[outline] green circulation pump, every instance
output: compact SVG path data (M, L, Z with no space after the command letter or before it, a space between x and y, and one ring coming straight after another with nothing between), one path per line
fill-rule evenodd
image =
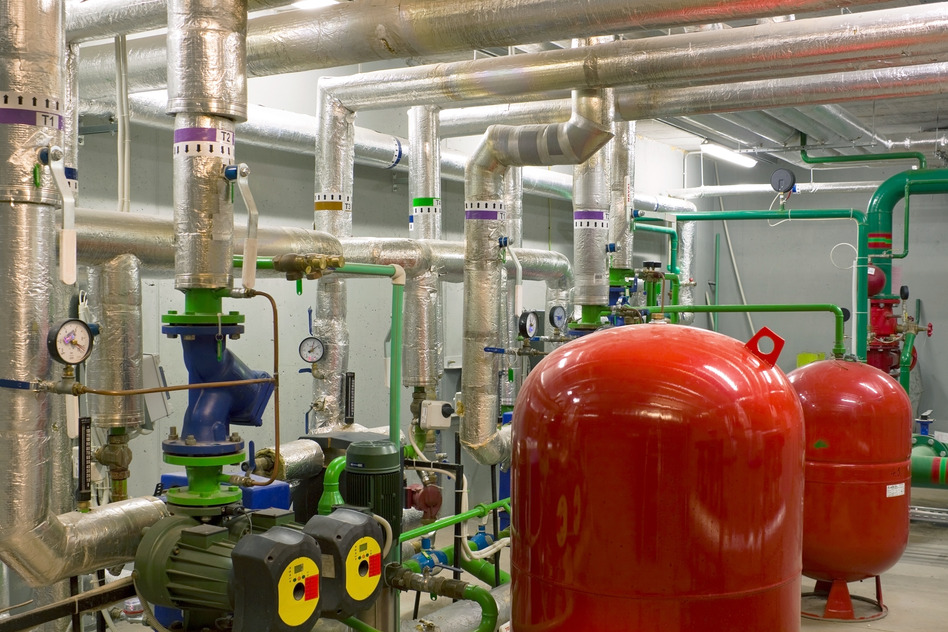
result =
M402 469L402 454L392 441L381 441L363 441L352 443L347 450L346 459L346 476L343 496L349 505L366 507L389 522L393 532L394 541L397 543L401 528L403 500Z

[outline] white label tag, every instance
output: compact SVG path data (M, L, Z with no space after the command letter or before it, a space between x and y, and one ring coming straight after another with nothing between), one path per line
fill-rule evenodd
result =
M334 557L330 554L322 554L322 566L321 573L323 577L328 578L335 578Z
M503 624L498 628L498 632L510 632L512 628L511 629L511 624L512 623L508 622Z
M897 497L905 495L905 483L901 483L897 484L887 485L886 490L886 497Z

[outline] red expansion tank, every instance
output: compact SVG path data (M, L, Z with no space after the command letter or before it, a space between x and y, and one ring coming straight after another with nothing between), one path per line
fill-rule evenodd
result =
M821 618L874 618L854 616L845 583L877 576L896 564L908 542L912 406L903 388L887 374L866 364L839 360L826 360L795 369L788 376L802 403L806 428L806 472L803 551L803 573L826 584L816 586L830 598L826 613L813 613Z
M513 423L512 510L513 630L519 632L582 630L610 632L794 632L799 630L804 448L802 410L784 374L773 365L783 341L764 329L747 345L721 334L683 326L654 324L627 326L594 333L559 348L544 359L525 381L516 405ZM776 351L768 355L757 349L761 336L773 339Z

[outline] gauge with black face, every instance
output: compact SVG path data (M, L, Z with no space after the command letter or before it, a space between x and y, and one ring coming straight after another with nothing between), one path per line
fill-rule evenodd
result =
M93 340L93 335L89 325L79 319L68 319L50 328L47 338L47 345L49 353L54 360L65 365L75 365L80 364L88 358L92 350Z
M558 305L550 307L548 318L551 325L555 328L561 330L567 325L567 316L565 307Z
M539 328L539 317L536 312L524 312L520 317L518 325L520 335L525 338L531 338L535 336Z

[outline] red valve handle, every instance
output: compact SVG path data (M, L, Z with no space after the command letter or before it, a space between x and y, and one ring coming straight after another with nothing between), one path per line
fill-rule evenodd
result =
M927 336L930 337L933 335L933 323L929 322L927 326Z

